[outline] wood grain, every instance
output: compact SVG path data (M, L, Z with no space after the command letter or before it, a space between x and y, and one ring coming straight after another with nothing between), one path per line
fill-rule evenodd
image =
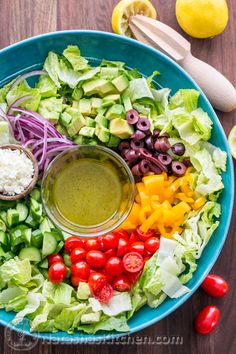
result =
M235 353L236 341L235 331L236 325L236 312L234 307L236 275L234 257L236 250L236 241L234 233L236 225L236 213L234 213L229 234L222 252L213 270L224 277L229 281L231 288L229 295L222 299L217 300L209 298L200 290L180 308L159 323L132 336L133 345L130 338L128 344L117 343L113 344L92 345L88 344L80 345L61 345L38 343L29 351L21 351L21 353L44 354L54 354L58 353L71 354L77 353L84 354L93 354L102 352L104 354L126 354L127 352L141 354L147 351L151 354L157 353L196 354L219 354L224 353L231 354ZM113 7L117 1L113 0L0 0L0 48L12 43L37 34L52 31L66 29L93 29L111 31L110 19ZM186 36L191 42L193 54L214 66L224 74L236 85L236 9L235 0L228 0L230 19L228 27L222 35L212 39L204 40L193 39ZM192 326L195 315L203 306L210 303L215 303L222 311L221 321L216 331L209 336L201 337L196 335ZM174 12L175 0L152 0L158 11L160 20L173 27L183 34L176 21ZM162 337L166 344L140 344L140 339L149 336L153 339L158 336L171 336L172 335L182 336L184 344L167 344L165 337ZM233 124L236 124L236 112L228 114L217 113L227 134L228 134ZM1 327L0 346L0 353L9 354L18 353L11 348L4 339L4 329Z

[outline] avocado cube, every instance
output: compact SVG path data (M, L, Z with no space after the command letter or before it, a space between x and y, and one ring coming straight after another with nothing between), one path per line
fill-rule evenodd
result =
M103 99L104 102L111 101L115 102L119 102L120 100L120 94L113 94L111 95L105 96Z
M81 114L88 114L88 116L91 112L91 101L90 99L86 99L84 98L79 101L79 110Z
M108 120L112 120L118 118L125 118L125 111L123 105L118 104L114 104L116 105L111 106L107 112L105 116Z
M65 111L61 114L59 121L63 126L67 128L68 127L72 120L72 116Z
M97 134L97 136L100 141L104 143L107 143L109 141L110 135L110 131L106 128L101 126L101 128L100 126L97 130L96 128Z
M79 135L78 136L77 135L75 139L73 139L73 140L75 144L80 145L86 144L87 140L87 138L85 136Z
M110 135L109 141L107 145L107 146L111 148L113 147L117 147L119 144L121 140L119 137L112 135Z
M79 132L80 135L92 138L94 136L95 132L95 128L86 126L84 127L82 127Z
M119 75L119 71L118 67L101 67L101 69L100 73L101 77L107 78L111 78L110 79L118 76Z
M60 124L57 124L55 127L60 134L64 136L67 136L67 131L65 127Z
M76 135L80 130L82 127L86 125L86 121L82 114L77 110L73 108L70 108L66 109L66 112L71 115L72 119L70 123L67 128L68 133L70 137L72 137Z
M86 126L89 127L94 127L95 129L96 123L94 119L89 117L85 117L86 121Z
M78 110L79 108L79 102L74 100L72 102L72 108L74 108Z
M115 118L117 119L113 119L110 123L109 130L110 128L110 133L121 139L128 139L133 134L134 130L132 126L128 124L126 120L119 118Z
M131 101L129 97L122 97L123 104L126 112L132 109L133 109Z
M84 93L86 96L90 96L94 94L97 94L101 96L102 97L107 94L112 92L115 93L116 91L116 90L114 86L111 82L104 79L95 79L88 82L85 82L82 86Z
M101 98L93 97L91 99L91 114L89 115L96 116L97 112L98 114L97 109L101 107L102 103L102 99Z
M102 126L106 128L108 127L108 121L103 115L99 114L98 114L95 119L95 123L96 122L98 126Z
M73 100L79 101L82 96L83 96L83 92L82 88L78 87L77 87L73 90L72 95Z
M129 85L129 81L127 77L125 75L121 75L116 78L112 80L112 84L114 85L119 92L123 92Z
M38 109L39 114L41 114L44 118L48 120L52 123L54 124L58 122L60 115L60 114L62 111L62 98L50 97L51 98L47 98L40 101Z

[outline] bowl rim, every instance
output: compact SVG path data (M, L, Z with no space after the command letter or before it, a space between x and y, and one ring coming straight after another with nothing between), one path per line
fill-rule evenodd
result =
M29 336L43 340L48 340L52 342L75 344L110 340L116 338L129 335L153 325L173 312L178 308L188 299L192 296L215 263L221 251L226 239L228 232L232 215L234 199L234 179L235 181L232 156L231 156L225 133L215 112L211 104L202 90L189 74L178 64L169 57L160 51L147 45L130 38L103 31L70 29L72 30L68 30L54 31L34 36L15 43L0 50L0 56L5 53L26 44L34 44L37 40L71 34L80 36L87 35L110 38L122 43L126 42L141 49L144 49L151 53L156 54L176 68L183 76L187 78L192 85L200 92L203 99L206 103L211 114L214 118L216 124L226 145L226 149L228 161L228 172L231 178L230 195L231 198L228 207L228 219L224 229L225 231L220 244L217 250L202 273L199 279L195 283L189 293L188 293L181 297L177 303L172 306L166 311L160 315L133 328L129 332L119 333L99 334L92 337L86 334L78 332L81 336L71 335L57 337L52 333L31 333L27 330L21 329L16 327L4 320L0 318L0 324L1 324L11 329Z

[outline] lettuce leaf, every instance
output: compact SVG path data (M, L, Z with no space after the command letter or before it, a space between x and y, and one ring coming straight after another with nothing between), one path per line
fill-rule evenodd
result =
M31 279L31 265L29 260L28 259L20 260L16 257L15 259L11 259L0 266L0 283L4 285L1 287L4 287L10 280L12 284L19 285L24 285L28 283Z
M80 50L77 46L69 45L63 52L63 54L70 63L75 71L78 71L83 70L89 67L88 65L88 61L83 57L80 54Z
M57 87L51 78L47 75L41 75L38 82L36 86L38 89L40 93L42 98L46 98L55 97L57 94Z
M191 89L179 89L181 90L177 91L175 95L170 98L169 106L171 110L179 107L183 107L184 108L186 112L191 112L196 109L197 109L198 105L198 101L200 94L197 90Z
M9 107L12 103L13 103L18 99L24 96L29 95L31 97L23 101L20 105L20 107L26 108L26 109L34 111L37 111L41 97L41 96L40 92L38 88L33 88L29 87L25 81L21 81L18 85L16 85L13 89L9 90L6 96L6 100Z
M121 316L113 317L105 317L98 323L86 325L81 325L76 328L79 330L81 330L89 334L94 334L101 330L104 331L112 331L114 330L118 332L128 332L130 329L127 323L127 318L123 315L119 315Z

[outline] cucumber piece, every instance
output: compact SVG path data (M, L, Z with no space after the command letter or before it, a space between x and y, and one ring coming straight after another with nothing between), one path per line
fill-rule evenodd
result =
M40 222L42 215L42 204L39 203L35 200L31 198L30 203L30 214L36 222Z
M50 232L51 230L50 223L49 225L49 220L46 216L40 224L39 228L42 232L42 233L46 232Z
M32 198L37 201L40 202L41 202L41 194L39 189L35 188L34 188L32 192L30 194L31 198Z
M5 250L3 251L7 251L10 248L8 235L4 232L1 229L0 234L0 243L1 247Z
M41 268L40 271L42 275L43 275L45 279L48 279L48 270L47 269Z
M55 252L56 254L60 252L64 245L64 242L62 241L60 241L57 245Z
M33 246L40 249L42 247L43 241L43 234L39 229L32 232L31 242L32 246Z
M6 209L6 210L10 208L14 208L16 204L16 201L10 201L0 200L0 208L2 209Z
M57 243L56 239L53 235L52 233L48 232L44 232L43 243L42 248L42 252L43 258L51 254L56 253Z
M10 228L16 226L19 222L19 212L15 209L8 209L7 212L7 223Z
M13 246L13 248L18 245L24 242L23 230L18 227L18 228L15 229L11 231L10 238L10 242L12 248Z
M6 210L5 212L4 210L0 212L0 217L2 221L6 224L7 220L7 215Z
M38 222L32 217L33 216L29 214L25 221L25 223L29 226L33 228L37 228L39 224L39 222Z
M7 229L6 226L5 222L2 220L0 220L0 230L4 232L6 232Z
M64 262L67 267L71 267L72 264L71 259L69 254L65 253L63 256L63 258Z
M25 240L25 242L27 245L31 245L32 231L29 227L28 230L27 228L24 232L23 230L23 236Z
M16 207L17 212L18 210L19 216L19 222L21 222L25 221L28 215L28 209L26 205L22 203L18 203Z
M27 248L22 248L18 256L21 260L26 259L33 262L40 262L41 260L41 254L39 250L35 247L25 247Z
M51 232L58 242L61 241L65 240L64 239L63 235L61 231L61 230L54 228L53 229L52 227Z
M39 263L39 267L41 268L48 269L49 265L48 267L48 261L46 257L44 260Z

